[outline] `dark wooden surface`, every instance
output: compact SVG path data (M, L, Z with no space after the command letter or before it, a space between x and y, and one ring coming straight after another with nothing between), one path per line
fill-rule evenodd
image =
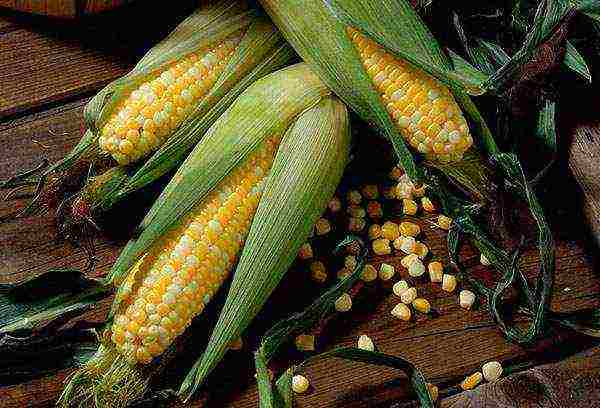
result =
M139 10L134 6L107 16L86 20L82 23L44 20L0 10L0 180L37 164L42 156L54 161L64 155L80 138L82 110L90 96L108 82L126 72L146 48L177 22L183 10L165 10L151 5L149 15L142 20L131 21ZM457 295L449 295L430 285L422 284L418 288L440 313L436 319L421 317L408 323L396 321L388 313L396 302L389 286L377 284L366 289L353 312L336 318L320 341L320 348L325 349L337 345L354 345L359 334L369 334L380 350L408 358L421 368L429 381L444 387L457 384L464 376L480 368L483 362L494 359L508 363L532 360L537 362L552 361L560 351L577 352L593 345L581 337L562 332L556 333L557 340L544 342L538 347L526 348L506 342L482 306L466 313L457 306ZM600 283L594 247L584 223L581 190L568 174L558 180L573 195L560 194L549 213L557 242L557 276L553 291L552 310L563 311L599 306ZM346 363L338 360L325 360L313 364L306 370L314 389L308 394L297 399L299 407L389 407L407 398L405 378L390 370ZM53 213L0 226L0 282L10 282L57 267L84 268L87 258L84 252L56 239ZM229 356L210 381L210 393L203 393L191 406L256 407L256 390L250 357L250 346ZM52 406L70 369L25 383L0 387L0 407L41 407ZM269 304L283 310L295 310L288 293L310 286L303 271L294 271ZM120 240L99 237L96 246L96 274L106 272L123 244ZM572 373L584 368L596 374L600 365L600 354L595 351L568 361L567 367ZM423 221L427 241L435 255L443 259L445 251L444 233ZM530 276L536 273L537 263L534 250L524 254L522 266ZM474 273L484 270L472 249L466 248L463 254ZM444 406L483 406L461 396L444 399ZM23 204L18 199L0 203L0 214ZM108 301L101 304L87 317L101 319L108 307ZM180 379L174 371L165 373L165 384ZM287 364L299 355L291 353L281 358L280 364ZM586 160L592 165L589 183L596 185L593 175L595 155ZM539 406L564 406L559 392L555 405L541 401ZM206 331L214 320L215 310L207 312ZM264 317L253 330L257 333L269 324ZM202 348L197 344L189 353L197 356ZM143 210L132 206L125 210L136 214ZM570 161L576 175L580 166ZM398 264L400 259L390 258L388 262ZM531 406L510 402L507 406ZM600 405L597 394L589 394ZM576 152L576 163L582 155ZM565 191L561 184L556 191Z

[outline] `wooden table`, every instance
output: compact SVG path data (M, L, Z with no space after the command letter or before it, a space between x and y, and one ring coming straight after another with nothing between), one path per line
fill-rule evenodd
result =
M146 49L177 23L189 8L188 1L176 6L134 5L102 17L86 19L82 22L52 21L0 10L0 177L4 179L20 169L34 167L42 156L54 161L64 155L80 138L82 111L89 98L104 85L125 73ZM545 341L539 347L525 348L509 343L503 338L483 306L467 313L458 307L456 297L426 286L423 293L441 313L436 319L421 317L409 323L400 323L388 314L396 301L386 285L369 289L367 299L352 312L337 319L319 344L322 349L338 345L354 345L359 334L369 334L382 352L404 356L421 368L429 381L443 386L457 384L464 376L479 369L488 360L552 362L558 350L576 352L593 347L593 343L579 336L560 332L556 341ZM600 290L595 249L588 239L577 199L578 190L570 176L563 176L548 193L563 198L548 210L557 242L557 272L551 308L556 311L569 311L585 307L598 307ZM298 407L378 407L399 406L407 398L405 378L390 370L350 364L336 360L325 360L312 365L307 371L315 390L298 399ZM17 280L57 267L84 268L88 257L84 252L56 239L52 214L0 226L0 280L4 282ZM243 407L256 406L257 397L250 351L254 337L271 323L269 312L262 316L249 332L250 346L228 357L209 382L210 395L203 393L192 405ZM52 406L70 369L53 375L0 388L0 407L39 407ZM564 378L572 378L577 371L596 376L600 365L600 352L593 348L585 355L574 357L558 367L551 366L549 372L561 372ZM286 279L269 304L277 306L280 317L295 308L289 301L289 292L302 293L302 289L313 285L299 271ZM100 237L96 244L96 274L107 272L124 241ZM425 233L433 252L440 257L445 253L444 233L426 224ZM522 262L523 269L530 275L536 274L535 252L526 252ZM591 391L596 381L582 385L581 391L590 398L590 406L600 406L600 398ZM465 255L472 270L481 270L477 254L467 247ZM464 395L443 400L444 406L470 406ZM527 401L538 401L545 407L544 398L538 395L528 398L525 392L513 406L528 406ZM101 319L110 304L107 299L86 318ZM166 384L181 378L176 368L164 374ZM14 200L0 203L0 213L23 203ZM572 403L567 391L557 393L557 401ZM299 355L290 353L279 360L286 365ZM216 313L213 309L207 316L206 330L214 321ZM197 356L203 349L198 345L189 355ZM146 12L142 22L137 16L143 8ZM400 259L392 258L387 261L397 264ZM132 206L129 211L142 211Z

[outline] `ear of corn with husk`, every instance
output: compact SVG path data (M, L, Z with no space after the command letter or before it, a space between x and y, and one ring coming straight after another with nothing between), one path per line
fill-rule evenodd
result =
M298 64L265 77L246 90L214 124L181 167L142 223L139 236L130 242L113 268L107 283L120 284L98 352L70 381L61 397L60 405L69 406L80 401L99 401L100 407L115 401L122 405L141 395L146 388L151 374L161 366L165 350L203 309L234 267L237 257L241 256L235 275L234 288L250 280L250 287L241 292L235 288L228 298L226 312L236 305L252 305L249 310L239 309L233 329L217 342L219 352L211 366L221 357L220 351L234 333L239 333L258 311L273 288L283 275L334 191L348 156L349 132L346 108L304 64Z
M418 179L418 172L411 151L419 158L425 156L428 162L460 168L464 154L470 151L473 141L465 116L466 112L461 106L467 92L477 94L482 93L481 82L486 77L457 57L449 58L441 49L424 24L406 1L396 0L387 2L338 0L323 1L317 0L260 0L262 4L286 38L299 54L341 99L350 105L362 118L376 126L393 144L402 165L411 178ZM458 102L453 94L462 96ZM477 184L485 185L486 179Z
M75 173L85 174L88 167L92 167L92 173L102 173L111 167L128 165L127 177L113 179L108 176L93 179L85 186L74 207L105 211L118 201L175 168L208 128L237 96L255 80L288 64L295 55L271 23L254 9L241 2L227 0L201 8L185 20L164 40L149 51L130 73L108 85L89 102L84 113L87 130L80 142L64 159L44 171L40 179L51 185L58 184ZM80 203L89 196L98 197L99 201ZM105 193L101 197L93 191L104 189ZM110 185L108 192L102 182ZM123 172L112 173L120 176Z

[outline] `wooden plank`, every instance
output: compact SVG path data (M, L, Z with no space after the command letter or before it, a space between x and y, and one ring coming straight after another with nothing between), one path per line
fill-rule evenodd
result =
M32 16L19 16L19 29L3 33L0 27L0 118L20 113L32 108L36 109L64 100L95 92L104 85L127 72L150 46L160 40L189 13L193 2L186 0L166 9L161 5L142 2L109 13L74 21L55 20ZM144 14L144 23L135 29L131 31L130 24Z

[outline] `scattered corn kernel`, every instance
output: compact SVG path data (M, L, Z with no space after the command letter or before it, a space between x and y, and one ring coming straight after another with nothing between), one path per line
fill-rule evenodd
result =
M324 235L330 232L331 230L331 225L329 221L325 218L320 218L315 224L315 234L321 236L319 235Z
M430 312L431 308L430 304L426 299L422 298L416 298L412 303L412 305L418 312L426 314Z
M461 384L461 388L464 390L469 390L474 388L481 383L483 377L481 372L477 372L465 378Z
M378 201L370 201L367 206L367 212L370 218L374 219L378 219L382 217L383 217L383 209L381 205Z
M421 231L420 227L416 224L411 222L405 221L399 225L399 230L401 235L415 237L419 235Z
M298 254L298 258L304 260L311 259L313 256L313 251L310 243L306 242L301 246Z
M415 250L416 244L416 240L412 237L402 237L402 242L400 246L400 250L405 253L408 254L413 254Z
M456 278L454 275L448 274L444 274L442 280L442 290L443 290L447 292L452 292L456 289L457 283Z
M362 195L366 198L370 200L374 200L378 198L379 197L379 193L377 185L370 184L372 185L367 185L363 186L362 191Z
M404 238L403 236L400 236L392 242L393 247L397 250L401 250L401 246L403 242Z
M418 256L415 254L411 254L404 256L401 261L401 265L404 267L408 269L412 263L413 262L416 260L418 260Z
M357 265L357 260L355 256L351 255L347 255L344 260L344 263L345 267L351 271L355 269Z
M395 194L396 198L401 199L413 200L413 187L412 183L404 181L405 182L400 182L396 185L395 190Z
M410 320L411 316L411 311L409 307L405 304L403 303L399 303L392 309L391 314L393 316L399 319L406 321Z
M480 263L485 266L489 266L491 264L489 260L486 258L484 254L481 254L480 257Z
M383 193L384 198L391 200L396 199L396 188L397 187L394 186L390 187L384 188Z
M378 273L376 269L370 264L366 264L363 269L361 277L362 281L369 282L373 281L378 277Z
M342 206L341 200L337 197L334 197L329 201L328 206L329 209L332 213L336 213L341 210Z
M482 367L482 372L483 376L486 381L491 382L498 380L501 376L503 372L503 368L499 361L492 361L485 363Z
M295 339L295 345L298 350L303 351L314 351L315 349L315 336L311 335L303 334L299 334Z
M468 290L462 290L459 295L459 301L460 307L461 307L465 309L471 309L475 301L475 295L472 291Z
M430 198L426 197L422 197L421 200L421 205L424 211L430 213L435 211L435 207L433 203Z
M366 222L364 218L361 218L351 217L348 222L348 231L353 232L361 232L366 226Z
M361 218L367 217L366 216L366 210L360 206L356 205L350 205L347 209L347 213L348 213L350 217Z
M404 175L404 171L399 167L395 166L396 167L393 167L389 174L389 177L393 180L398 181Z
M439 215L437 221L439 227L445 230L449 230L452 222L452 218L448 217L444 215Z
M390 243L391 242L387 239L380 238L382 239L377 239L373 241L372 245L373 251L376 255L389 255L391 252Z
M349 311L352 307L352 300L349 294L345 293L344 292L335 302L335 309L339 312L345 312Z
M423 197L425 194L426 189L426 185L425 184L421 184L419 185L415 185L413 188L413 193L415 197Z
M414 287L410 287L402 293L400 297L403 304L411 304L417 297L417 289Z
M309 389L310 384L308 380L305 376L301 375L294 375L292 378L292 390L296 393L300 394L305 392Z
M381 226L377 224L373 224L369 226L368 232L368 236L370 240L374 240L382 237Z
M425 272L425 267L423 263L420 259L415 259L415 260L411 262L408 268L408 272L411 277L418 277L422 276Z
M429 251L428 247L426 245L419 241L418 240L415 244L414 253L417 254L420 259L423 259L428 255Z
M395 272L395 270L393 266L386 263L382 263L380 266L379 277L381 280L386 281L390 279L394 276Z
M399 229L397 224L390 221L386 221L382 226L381 229L383 237L391 241L392 241L399 237L400 235Z
M327 278L327 271L325 265L320 261L312 261L309 267L311 274L311 278L315 281L321 283L323 283Z
M359 349L370 351L374 351L375 349L374 343L370 337L366 335L360 335L357 342L357 345Z
M429 392L431 400L434 402L439 398L439 391L437 386L433 384L429 383L427 383L427 388Z
M418 208L416 202L410 199L404 199L402 200L403 204L403 213L406 215L415 215L417 212Z
M409 287L408 283L404 280L400 280L393 285L393 292L396 296L400 297Z
M229 349L232 350L237 351L242 349L243 347L243 341L241 337L238 337L237 339L232 342L229 346Z
M356 190L350 190L347 194L347 199L350 204L359 205L362 199L362 196L360 192Z
M432 283L441 283L443 278L443 269L442 265L439 261L435 261L428 264L428 268L430 279Z

